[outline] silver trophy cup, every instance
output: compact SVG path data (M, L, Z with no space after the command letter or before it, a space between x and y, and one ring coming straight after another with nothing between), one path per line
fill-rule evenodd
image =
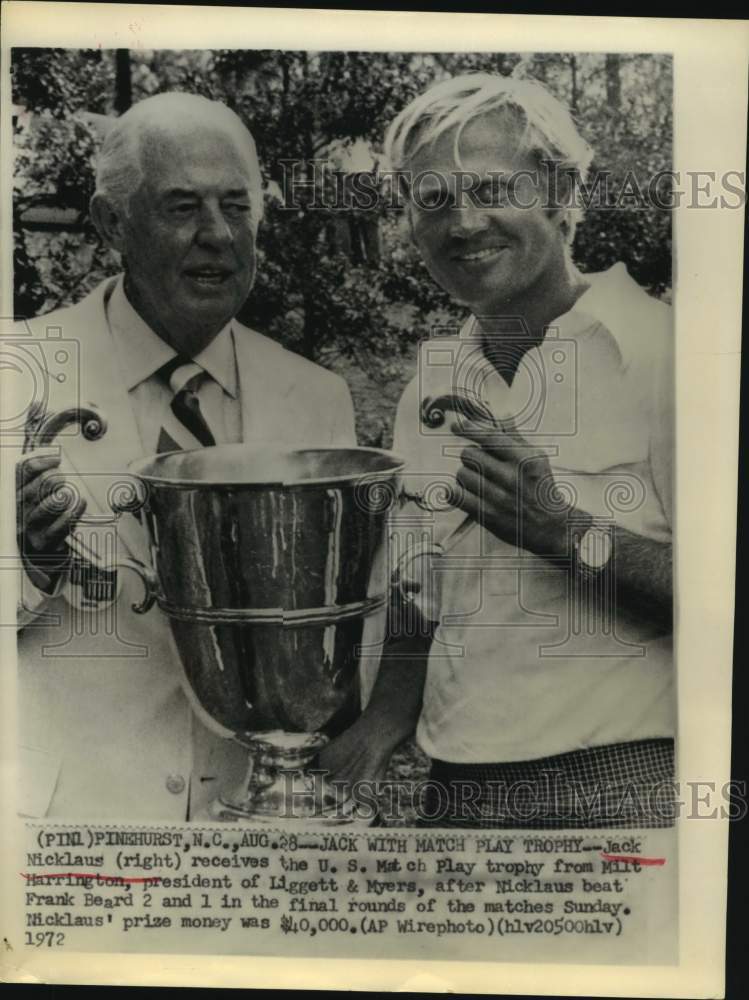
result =
M365 448L269 451L238 444L154 456L130 466L142 492L140 515L149 538L153 566L142 570L148 597L136 610L146 612L155 600L169 620L190 693L221 735L229 734L248 750L248 773L238 787L223 787L212 809L213 819L274 819L308 817L335 823L353 820L354 810L334 797L321 795L321 785L305 769L322 746L350 725L360 713L360 662L364 647L365 621L373 615L382 626L365 641L375 647L382 639L390 581L387 550L389 512L399 494L400 461L388 452Z
M403 581L413 560L442 553L442 545L428 543L412 547L391 567L388 550L390 510L408 500L433 511L422 495L405 493L399 477L404 463L390 452L368 448L273 450L236 444L156 455L132 464L132 495L120 500L117 511L138 516L149 538L152 566L128 558L117 565L138 571L145 585L145 598L133 610L145 614L156 602L168 618L190 698L203 720L222 736L230 736L248 750L248 771L238 786L223 786L211 809L212 819L269 821L306 817L329 823L362 822L353 800L322 793L307 767L324 744L347 728L360 714L360 662L366 650L376 656L383 640L391 580L406 601L411 597ZM91 602L114 600L117 566L106 566L74 536L69 539L71 579ZM94 406L31 417L24 452L51 442L64 426L76 422L91 441L105 433L106 419ZM464 409L464 400L443 397L426 401L421 421L432 427L444 421L444 411ZM471 526L467 517L455 533L456 538Z

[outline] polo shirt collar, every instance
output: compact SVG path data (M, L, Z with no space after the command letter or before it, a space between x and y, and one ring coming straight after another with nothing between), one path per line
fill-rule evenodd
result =
M589 286L570 309L548 324L548 328L555 328L561 337L575 338L594 332L602 332L602 326L612 338L618 351L622 367L627 367L637 352L637 331L629 330L625 319L634 292L642 295L646 294L630 276L624 263L620 262L603 272L584 274ZM477 327L477 321L473 316L472 321L463 326L461 337L472 337ZM553 338L548 338L539 346L553 346Z
M560 335L573 337L588 332L601 332L602 326L613 340L618 350L622 366L626 369L637 353L637 330L629 329L627 319L631 312L633 294L642 296L646 294L629 274L624 262L618 262L606 271L584 275L590 287L581 295L570 310L548 325L558 328Z

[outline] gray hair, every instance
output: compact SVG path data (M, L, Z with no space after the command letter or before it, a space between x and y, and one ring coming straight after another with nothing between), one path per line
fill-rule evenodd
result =
M441 81L416 98L400 112L388 128L385 139L385 155L392 170L403 172L419 151L433 143L446 132L455 129L454 154L456 164L460 166L459 147L462 131L470 121L494 112L509 112L521 130L519 146L520 151L533 155L539 160L551 160L559 173L574 172L585 183L594 152L580 134L568 109L542 85L534 80L480 73L474 73ZM571 243L575 227L581 216L580 208L568 207L569 227L568 238Z
M138 102L116 120L104 139L96 164L96 195L101 195L122 211L126 211L130 200L143 180L143 149L148 135L156 133L166 134L189 133L199 123L205 122L213 129L226 133L246 155L250 178L249 196L253 221L256 227L262 217L263 207L262 179L254 139L240 118L224 104L198 95L179 92L169 92L155 95Z

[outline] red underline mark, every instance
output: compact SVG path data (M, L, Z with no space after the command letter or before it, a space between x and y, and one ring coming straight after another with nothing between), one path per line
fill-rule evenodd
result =
M630 855L607 854L602 852L600 856L606 861L615 861L629 863L635 863L642 866L663 866L666 862L666 858L652 858Z
M135 883L156 882L160 881L160 876L136 877L127 877L111 875L107 875L100 873L82 873L76 872L54 873L22 873L20 875L26 879L45 878L65 878L70 877L84 879L92 879L98 882L109 879L121 883Z

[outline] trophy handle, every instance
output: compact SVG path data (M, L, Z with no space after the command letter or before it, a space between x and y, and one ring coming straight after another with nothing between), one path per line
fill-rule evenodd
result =
M457 392L436 397L426 397L421 404L420 417L423 425L430 428L437 428L444 425L447 412L451 411L477 421L488 424L491 428L497 428L499 424L489 409L476 393L466 388ZM476 523L470 515L466 515L454 529L440 542L422 542L411 547L401 557L391 576L391 584L405 602L412 602L415 591L408 589L407 570L415 560L424 556L443 556L447 550L458 542ZM442 508L429 502L424 492L409 492L402 488L399 498L401 502L413 502L421 509L431 513L439 512Z
M116 595L118 569L130 569L138 575L144 587L143 601L132 603L132 611L144 615L153 605L160 595L160 589L155 571L148 565L135 558L127 557L118 560L108 566L76 536L70 536L66 543L73 556L70 576L71 582L83 586L84 597L91 601L113 601ZM109 496L109 506L114 514L133 513L137 518L145 500L144 495L139 492L137 476L116 483Z
M148 612L159 596L159 588L158 579L153 569L140 561L132 558L127 558L118 562L115 572L120 568L128 568L134 571L140 578L144 587L144 599L131 605L133 612L140 614L144 614Z
M494 416L478 394L465 388L454 393L446 394L434 398L426 397L421 404L420 417L423 425L430 428L437 428L443 426L446 418L446 413L450 411L476 421L487 423L494 429L499 426Z
M419 542L410 547L403 553L391 575L391 586L397 590L401 598L407 602L413 601L415 595L414 591L408 589L409 584L407 576L408 567L417 559L426 556L433 556L442 557L472 529L477 523L471 515L466 515L454 529L440 542Z
M407 603L413 602L416 592L410 584L407 571L411 564L417 559L423 556L434 555L441 556L444 552L444 547L439 543L422 542L411 547L402 555L391 575L391 585L396 591L401 600Z
M78 537L71 537L66 541L71 557L69 573L70 582L81 587L86 601L90 603L112 603L116 597L117 587L117 574L120 569L131 569L139 576L144 588L144 596L142 600L132 604L132 610L139 614L145 614L153 606L159 595L158 580L155 573L149 566L134 558L124 558L111 565L106 565Z
M58 434L68 426L78 423L86 440L95 441L102 437L107 429L107 420L103 413L92 404L72 407L48 414L40 403L30 407L25 429L23 454L50 445Z
M90 602L112 602L116 595L118 569L124 568L133 570L140 578L144 587L144 600L132 604L133 612L145 614L153 605L160 593L157 576L151 567L134 558L126 557L108 565L77 536L72 535L65 542L72 556L70 581L83 587L83 596ZM138 481L136 477L130 477L130 481L124 480L117 483L109 496L109 506L114 514L132 513L137 517L146 499L137 489Z

